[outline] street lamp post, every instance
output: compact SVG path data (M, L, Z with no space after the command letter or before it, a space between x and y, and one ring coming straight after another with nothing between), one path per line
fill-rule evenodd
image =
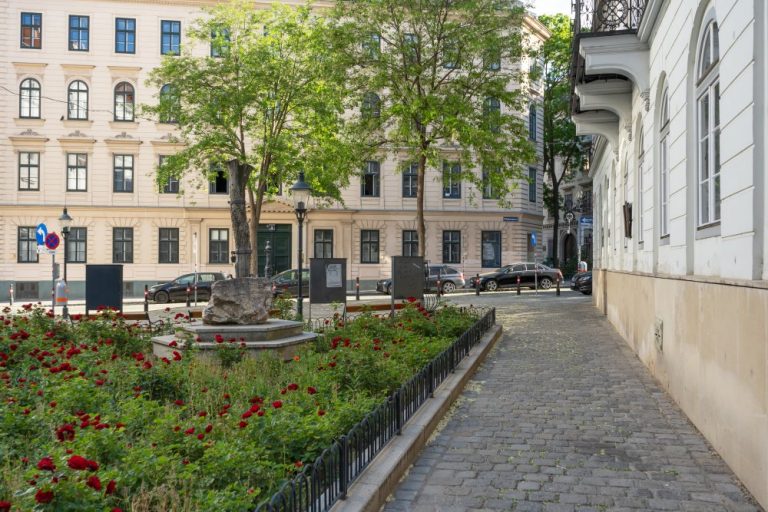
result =
M67 275L67 264L68 256L67 252L68 246L68 239L70 232L70 227L73 220L71 216L69 215L66 207L64 207L62 215L57 219L60 221L62 233L64 241L64 263L63 278L65 287L65 291L68 286ZM69 318L68 309L68 299L63 305L62 314L64 318Z
M304 180L304 172L301 171L297 182L290 189L292 194L298 226L298 285L297 314L300 319L303 319L303 288L302 284L303 278L303 223L307 215L307 207L311 194L311 188Z

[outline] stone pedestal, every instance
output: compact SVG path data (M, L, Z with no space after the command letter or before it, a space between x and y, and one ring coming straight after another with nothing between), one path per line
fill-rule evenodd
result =
M174 350L182 352L186 349L185 342L193 345L201 357L215 357L215 350L223 345L244 344L247 355L257 357L265 351L275 351L285 360L291 359L296 353L298 348L315 340L317 334L303 331L303 324L299 322L276 319L269 319L264 324L250 325L208 325L198 321L179 327L176 335L170 335L153 337L153 353L158 357L166 357L171 358ZM223 342L216 342L217 334L223 338ZM169 346L174 340L178 344L176 347ZM233 338L235 342L230 343Z

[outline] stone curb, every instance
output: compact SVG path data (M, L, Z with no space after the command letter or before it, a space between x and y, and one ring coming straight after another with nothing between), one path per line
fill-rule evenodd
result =
M338 502L331 508L331 512L372 512L380 510L389 495L393 493L401 479L415 461L440 422L456 399L463 391L468 382L502 334L502 327L496 324L482 339L469 355L460 362L455 371L434 391L434 398L430 398L407 423L400 436L396 436L374 459L350 488L346 499Z

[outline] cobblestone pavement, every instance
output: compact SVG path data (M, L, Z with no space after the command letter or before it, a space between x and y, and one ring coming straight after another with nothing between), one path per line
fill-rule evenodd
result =
M467 388L440 433L435 435L388 502L384 511L462 511L471 510L568 511L636 510L739 511L762 510L742 488L734 475L598 311L592 306L590 298L568 291L559 299L551 293L519 297L471 298L475 303L497 304L498 321L504 324L505 335Z

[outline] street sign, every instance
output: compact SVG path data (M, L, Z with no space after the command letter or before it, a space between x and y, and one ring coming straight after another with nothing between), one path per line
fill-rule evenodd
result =
M38 245L37 248L37 254L55 254L56 251L54 250L49 249L43 245Z
M570 223L571 222L573 221L575 217L573 212L570 212L570 211L565 214L565 220Z
M44 245L45 239L48 233L47 227L44 223L40 223L36 229L36 238L38 246Z
M534 247L536 247L536 233L531 233L531 245Z
M45 238L45 245L48 249L53 250L57 249L60 243L59 236L54 232L50 232Z
M520 218L517 216L506 216L502 218L504 222L519 222Z
M587 225L591 226L593 223L593 218L590 216L583 216L579 219L579 223L582 225Z

